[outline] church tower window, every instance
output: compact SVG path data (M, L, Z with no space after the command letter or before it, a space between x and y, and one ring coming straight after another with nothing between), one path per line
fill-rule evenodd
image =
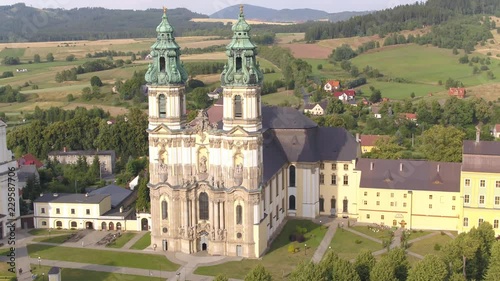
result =
M166 100L165 95L161 94L160 96L159 94L158 100L159 118L165 118L166 116Z
M209 218L209 206L208 197L207 193L203 192L199 194L199 219L202 220L208 220Z
M241 118L242 116L242 102L241 97L240 95L236 95L234 99L234 117L237 118Z
M292 164L289 168L289 186L291 187L295 187L296 183L296 167L293 165Z
M165 72L165 68L166 62L165 64L165 59L164 57L160 57L160 72Z
M167 220L168 218L168 204L166 200L163 200L162 203L162 218L163 220Z
M236 57L236 71L239 72L241 71L242 67L242 58L240 57Z
M241 225L242 223L242 207L243 206L239 205L237 206L236 207L236 224Z

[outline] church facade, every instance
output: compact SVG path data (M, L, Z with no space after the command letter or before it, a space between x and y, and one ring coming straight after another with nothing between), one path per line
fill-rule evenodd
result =
M165 251L178 251L186 253L205 251L212 255L224 255L257 258L263 254L288 217L316 218L321 213L327 214L338 213L337 198L341 201L343 215L348 216L350 210L354 210L356 200L346 196L357 196L353 187L360 182L353 173L355 160L360 155L359 146L354 137L343 129L335 128L322 128L294 109L262 106L261 101L261 88L263 76L256 59L257 49L250 39L250 29L241 10L237 24L232 25L233 39L226 48L227 62L221 75L222 96L217 103L208 109L199 111L197 118L188 123L186 119L186 104L185 83L188 76L180 60L180 48L176 42L165 12L157 29L158 38L151 48L152 59L145 77L148 84L149 122L148 131L149 137L150 187L152 225L151 229L152 245ZM325 165L336 166L343 167L334 186L320 183L320 169Z

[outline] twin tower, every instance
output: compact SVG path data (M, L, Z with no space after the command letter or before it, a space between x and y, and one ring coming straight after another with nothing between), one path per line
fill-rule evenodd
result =
M263 215L260 197L263 171L261 89L263 75L256 60L257 49L250 39L250 29L241 9L238 22L232 26L233 36L226 49L227 62L221 75L223 105L206 110L200 110L197 118L188 123L186 119L186 99L185 86L188 76L180 59L180 48L173 35L174 30L168 21L165 10L160 24L157 28L158 38L151 48L152 61L145 76L148 88L149 116L148 132L149 136L151 217L152 221L152 244L166 251L179 251L187 253L206 251L211 254L259 257L260 249L255 233L259 233L259 225Z

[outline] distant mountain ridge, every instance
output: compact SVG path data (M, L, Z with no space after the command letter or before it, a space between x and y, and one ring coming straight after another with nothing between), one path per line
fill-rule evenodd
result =
M371 13L370 11L363 11L357 12L353 11L349 11L334 13L329 13L324 11L312 9L282 9L280 10L251 5L245 5L244 8L245 18L273 22L299 22L323 20L328 20L334 22L346 20L352 17L364 15ZM209 16L211 18L222 19L233 18L239 14L240 5L235 5L223 9Z

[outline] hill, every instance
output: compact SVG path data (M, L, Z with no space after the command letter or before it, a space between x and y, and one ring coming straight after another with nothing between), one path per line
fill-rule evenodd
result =
M161 19L162 11L158 9L138 10L112 10L101 8L81 8L68 10L60 9L40 9L29 7L22 3L0 7L0 42L45 41L61 41L130 38L156 37L155 29ZM168 10L169 21L175 26L176 34L181 35L184 31L196 29L200 30L220 27L222 24L213 24L189 22L193 18L206 18L206 15L195 13L183 8Z
M358 12L350 12L328 13L324 11L309 9L283 9L279 10L257 6L249 5L245 5L245 18L263 21L280 22L302 22L307 21L328 20L333 22L345 20L355 16L368 14L368 11ZM235 5L223 9L211 15L210 18L226 19L227 18L234 18L234 16L239 14L239 5Z

